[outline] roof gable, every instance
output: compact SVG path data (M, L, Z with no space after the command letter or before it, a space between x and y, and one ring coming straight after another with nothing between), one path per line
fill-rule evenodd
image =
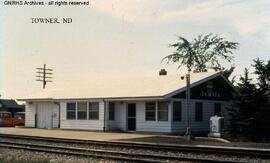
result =
M197 85L191 87L191 91L190 98L192 99L196 99L215 100L224 100L224 101L228 100L233 99L233 94L238 92L236 92L236 91L229 82L225 81L228 79L224 79L222 75L218 75L213 78L206 80L205 81L200 83ZM184 90L175 95L172 96L172 98L186 98L186 89L184 89Z

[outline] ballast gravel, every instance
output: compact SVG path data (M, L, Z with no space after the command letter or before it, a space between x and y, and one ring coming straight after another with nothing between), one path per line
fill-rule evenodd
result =
M50 142L38 141L28 140L30 141L24 140L18 140L2 138L2 140L12 140L16 142L27 143L40 144L58 146L63 146L79 148L98 149L114 151L120 151L125 152L129 151L131 153L139 153L152 154L163 155L183 157L200 158L211 158L219 160L230 161L252 162L257 163L263 163L270 162L270 160L266 160L254 158L250 158L249 156L244 157L230 156L232 157L222 155L214 154L203 154L183 152L174 152L154 150L144 149L142 152L142 149L134 149L126 147L126 148L119 147L113 146L104 146L83 144L56 143ZM18 163L30 162L31 163L88 163L90 162L109 163L120 162L118 161L89 157L89 158L64 155L44 153L45 152L37 152L24 150L0 148L0 153L2 157L0 163L8 163L12 162L16 163L16 160L18 160Z
M239 162L237 161L244 162L270 162L270 160L264 160L257 158L252 158L248 156L240 156L242 157L234 156L226 156L219 154L208 154L187 152L183 152L179 151L180 152L175 152L160 150L156 150L144 149L142 152L142 149L138 149L130 147L131 148L126 147L108 146L95 145L87 144L66 143L47 142L43 141L28 140L12 139L6 138L2 138L2 140L11 140L17 142L26 143L41 144L45 145L62 146L78 148L97 149L113 151L125 152L129 151L129 153L138 153L151 154L160 155L175 156L179 157L198 158L204 158L216 160L232 161ZM49 155L51 154L46 154ZM95 159L98 160L100 159Z
M27 151L23 150L13 149L1 149L0 162L3 163L117 163L116 161L103 159L91 158L87 158L71 156L66 155L50 154L42 152Z

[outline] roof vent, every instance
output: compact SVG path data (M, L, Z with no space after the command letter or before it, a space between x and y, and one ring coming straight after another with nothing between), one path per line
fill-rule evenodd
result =
M159 76L163 76L167 75L167 71L165 69L161 69L159 72Z

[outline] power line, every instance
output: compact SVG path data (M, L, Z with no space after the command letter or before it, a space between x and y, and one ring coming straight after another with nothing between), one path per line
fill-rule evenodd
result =
M48 82L52 82L52 76L49 75L53 75L52 71L54 70L52 69L46 68L46 64L44 64L43 68L36 68L37 72L36 71L37 75L36 77L37 77L36 81L39 81L43 83L43 88L44 90L47 83Z

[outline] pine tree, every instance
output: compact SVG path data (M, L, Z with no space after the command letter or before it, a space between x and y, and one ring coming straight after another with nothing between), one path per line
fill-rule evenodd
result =
M266 65L261 59L254 60L254 65L252 65L255 69L254 73L257 77L257 81L254 85L252 82L252 79L249 78L249 73L248 69L245 69L244 76L241 76L240 81L237 87L239 91L240 95L236 97L232 105L229 109L230 121L227 127L227 136L238 138L244 138L256 141L265 140L270 140L270 100L269 96L270 88L270 61L268 61Z
M253 119L252 117L252 113L251 109L254 102L253 99L253 94L255 89L255 85L251 83L251 79L249 77L249 72L247 68L246 68L244 72L244 76L241 76L237 87L240 95L236 96L234 101L232 105L229 109L229 114L231 118L230 121L229 125L227 127L227 135L231 137L239 138L243 135L248 134L247 127Z
M270 140L270 113L270 98L269 94L270 90L270 59L265 65L264 61L257 58L254 62L255 64L252 66L255 68L255 72L254 72L257 76L257 81L258 88L256 92L256 94L254 98L256 101L256 110L254 110L256 114L256 127L257 125L256 132L260 135L260 139L266 139Z

